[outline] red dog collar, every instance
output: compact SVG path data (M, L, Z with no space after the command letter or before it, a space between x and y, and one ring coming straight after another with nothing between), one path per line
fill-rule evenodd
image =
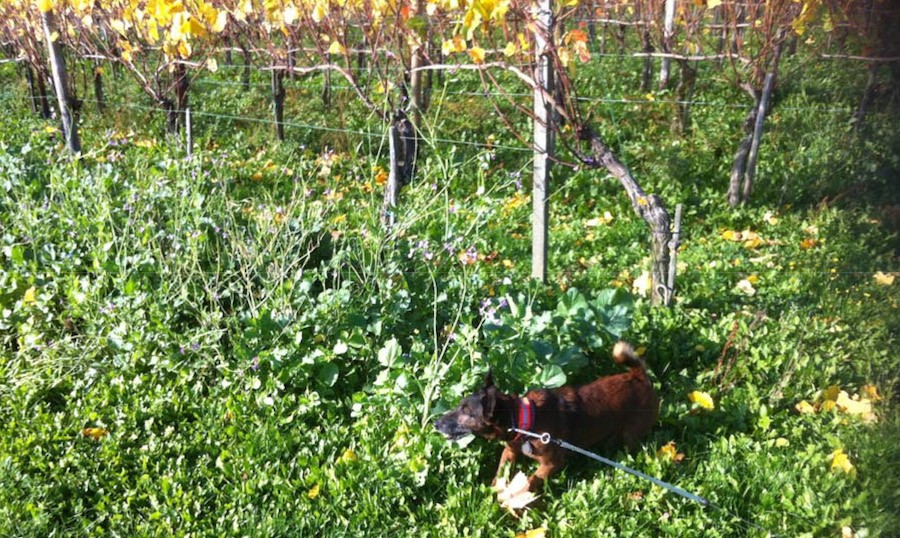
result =
M519 401L516 427L523 430L530 431L534 423L535 413L534 406L528 398L523 397Z
M519 399L516 412L513 418L513 427L521 430L530 431L534 423L535 417L535 409L533 403L527 398L523 397ZM517 434L512 441L514 443L519 441L523 434Z

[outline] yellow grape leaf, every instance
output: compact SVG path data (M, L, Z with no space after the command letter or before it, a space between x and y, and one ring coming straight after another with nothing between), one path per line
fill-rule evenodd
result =
M177 50L181 58L189 58L191 54L192 50L191 44L185 41L180 41L177 47Z
M708 0L707 3L707 8L709 9L713 9L718 6L721 5L723 0Z
M109 431L104 428L94 427L92 428L84 428L82 431L82 436L89 437L94 440L98 441L109 434Z
M851 475L855 474L855 467L850 460L848 455L841 449L836 449L831 455L832 460L831 469L833 471L839 470L847 474Z
M512 261L508 259L503 259L501 263L504 268L509 269L513 269L514 265Z
M804 250L808 250L813 248L818 245L818 241L814 238L805 238L800 243L800 248Z
M781 448L789 446L790 444L789 440L785 438L781 437L780 437L775 440L774 446L777 447Z
M807 400L803 400L795 405L795 409L801 414L815 414L815 409Z
M53 9L53 0L37 0L37 7L41 13L45 13Z
M485 57L485 50L480 47L476 46L471 48L468 52L471 57L476 64L483 64Z
M159 28L157 24L153 21L149 21L147 25L147 35L148 41L151 45L157 43L159 40Z
M713 398L708 393L700 391L692 391L688 396L690 401L696 404L700 407L707 410L712 410L716 407Z
M336 40L331 42L328 51L329 54L344 55L346 51L345 47L338 41Z
M207 59L206 64L207 69L211 72L216 72L218 69L217 59L211 57Z
M36 301L36 288L37 287L33 286L26 290L23 296L22 302L27 305L30 304L34 304Z
M503 52L506 57L510 57L516 54L517 52L517 47L515 43L513 42L508 42L503 50Z
M224 10L217 12L216 18L211 28L214 33L219 33L223 32L227 25L228 19L228 12Z
M284 9L283 16L283 20L286 25L290 25L294 23L298 19L299 15L298 9L294 5L289 5Z
M574 7L578 5L579 4L579 0L563 0L563 6L566 7Z
M320 486L319 484L315 484L307 493L307 497L310 499L315 499L319 496L320 492Z
M895 279L895 275L892 273L886 273L879 271L873 275L873 277L877 284L887 286L892 285Z
M545 538L546 534L546 529L541 527L529 530L524 532L525 533L520 532L516 534L516 538Z
M311 16L314 22L317 23L321 22L327 15L327 11L326 7L323 3L319 2L314 7Z

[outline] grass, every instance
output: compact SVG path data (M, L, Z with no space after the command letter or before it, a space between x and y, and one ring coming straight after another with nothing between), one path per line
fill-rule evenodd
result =
M835 93L851 75L827 69L785 90L767 127L755 203L733 211L724 204L725 180L743 109L697 105L689 139L671 135L665 106L598 104L605 134L649 191L686 204L677 301L672 309L652 309L642 297L627 298L647 264L646 231L617 186L596 172L558 170L552 204L550 283L529 283L528 162L520 152L434 143L398 210L398 227L388 234L379 222L384 147L378 139L292 128L285 144L274 144L264 125L217 118L200 121L197 158L188 164L178 143L162 137L160 115L125 108L83 120L85 155L78 161L65 156L54 124L34 118L21 105L22 85L8 65L1 75L17 93L6 95L0 150L0 312L0 535L82 535L436 535L509 536L542 526L551 535L763 536L745 520L783 536L837 536L845 526L867 536L890 536L898 527L898 437L897 283L884 283L897 268L897 232L890 213L898 202L896 114L876 113L860 136L852 133L847 114L809 111L814 108L852 108L853 92ZM547 380L578 382L613 370L608 351L618 330L642 348L663 401L659 423L639 452L603 454L707 498L723 510L705 510L636 478L575 457L533 508L515 517L499 508L488 485L501 448L479 440L462 449L433 433L430 421L475 387L490 364L500 385L515 392ZM479 103L450 96L432 136L481 142L495 132ZM198 110L255 117L266 116L265 94L227 86L199 86ZM824 403L823 393L834 384L851 396L877 386L874 423ZM634 92L636 76L617 64L599 67L597 80L616 80L605 92ZM317 101L289 96L289 116L313 123L325 117ZM713 79L695 95L697 101L734 102L735 91ZM342 127L377 132L349 100L341 105ZM607 288L620 288L622 327L603 321L613 307ZM708 392L716 405L702 410L687 399L692 391ZM122 80L109 89L113 100L133 99L133 90ZM838 448L848 455L852 473L832 468ZM759 234L759 244L732 240L746 229ZM660 448L671 442L684 459L677 462ZM516 142L498 130L498 145ZM798 412L804 399L819 411Z

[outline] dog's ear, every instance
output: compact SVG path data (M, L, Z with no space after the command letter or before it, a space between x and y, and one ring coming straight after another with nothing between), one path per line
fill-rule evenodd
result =
M483 391L482 402L481 400L483 417L492 421L497 404L497 398L498 390L492 384Z
M486 388L493 387L494 383L492 375L492 370L489 369L488 372L485 377L484 382L484 387Z

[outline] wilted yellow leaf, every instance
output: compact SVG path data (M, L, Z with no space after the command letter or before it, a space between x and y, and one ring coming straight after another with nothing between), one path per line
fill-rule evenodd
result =
M832 400L832 401L836 400L841 392L839 385L831 385L823 391L822 396L822 400Z
M480 64L484 62L485 56L485 51L483 48L475 46L468 50L469 54L473 60L476 64Z
M892 285L895 279L895 275L892 273L886 273L879 271L873 276L877 284L887 286Z
M333 40L330 45L328 51L329 54L344 55L346 51L345 47L338 41Z
M679 463L684 459L685 455L682 453L678 453L674 441L670 441L659 449L657 453L658 458Z
M25 292L22 299L23 304L29 305L36 303L36 288L37 287L33 286L28 289Z
M872 401L877 401L881 399L880 395L878 393L876 385L865 385L860 388L860 392Z
M836 449L831 455L832 460L831 467L831 471L839 470L847 474L855 475L855 467L850 460L848 455L841 449Z
M212 72L216 72L218 69L217 59L211 57L207 59L206 64L207 69Z
M754 296L757 292L752 283L749 279L742 279L736 285L737 289L749 296Z
M818 245L818 240L814 238L806 238L800 241L800 248L804 250L808 250L813 248Z
M327 10L325 4L319 1L314 7L311 16L314 22L317 23L321 22L327 15Z
M815 409L807 400L803 400L796 404L795 408L799 413L804 414L811 414L815 413Z
M708 393L700 391L692 391L688 396L690 401L696 404L700 407L707 410L713 410L715 407L714 400Z
M219 33L223 32L226 27L228 19L228 11L222 10L217 12L215 20L211 26L212 31L215 33Z
M518 50L516 44L513 42L508 42L503 50L503 52L506 57L510 57L516 54L517 50Z
M37 0L37 6L41 13L45 13L49 11L53 8L53 0Z
M643 297L647 297L650 291L652 284L652 277L648 271L643 271L640 276L636 278L632 284L632 290L637 294Z
M298 9L294 5L289 5L285 7L282 15L283 21L286 25L290 25L294 23L298 19L299 15Z
M94 440L97 441L106 436L110 432L104 428L95 427L90 428L84 428L82 431L82 436L89 437Z
M310 499L315 499L319 496L320 492L320 486L319 484L315 484L307 493L307 497Z
M544 538L546 534L545 535L546 530L542 527L537 528L529 530L523 533L521 532L516 534L516 538Z
M501 506L510 510L522 509L536 499L536 496L530 491L527 477L520 470L512 480L508 484L505 477L499 478L494 488L498 493L498 501Z
M347 448L344 452L339 458L338 461L340 463L347 463L354 462L358 460L358 456L352 448Z

